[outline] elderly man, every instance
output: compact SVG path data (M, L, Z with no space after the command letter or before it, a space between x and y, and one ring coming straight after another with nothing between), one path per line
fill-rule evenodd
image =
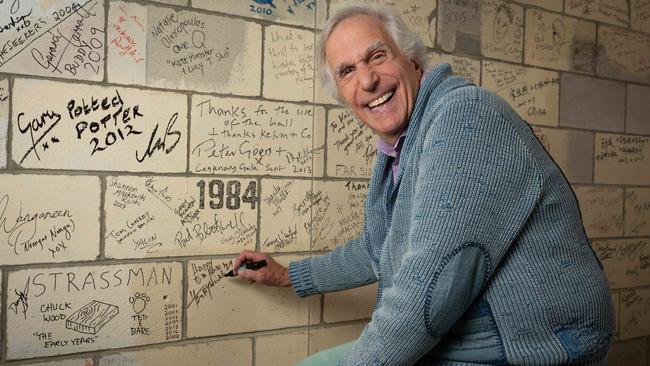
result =
M573 363L586 365L603 364L614 329L612 304L606 278L585 236L576 199L566 179L535 138L527 124L499 97L454 75L447 64L424 73L424 49L418 36L408 31L399 17L390 12L355 7L342 10L331 18L321 35L320 52L325 81L335 88L338 98L348 104L357 117L379 137L378 153L365 206L365 226L360 236L324 255L291 263L287 270L265 254L245 251L236 259L235 268L246 262L266 259L270 265L259 270L240 270L239 277L274 286L291 286L301 296L352 288L379 281L377 300L371 320L356 341L323 353L343 365L449 365L504 364L537 365Z

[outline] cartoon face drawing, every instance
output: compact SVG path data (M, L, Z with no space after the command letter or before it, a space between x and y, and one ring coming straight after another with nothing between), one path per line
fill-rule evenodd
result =
M496 11L496 15L493 20L494 36L494 40L498 42L502 41L510 31L510 29L513 23L513 13L511 8L506 4L502 4L497 7Z

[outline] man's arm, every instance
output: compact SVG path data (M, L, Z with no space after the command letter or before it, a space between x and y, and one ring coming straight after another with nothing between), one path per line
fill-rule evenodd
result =
M234 268L238 268L247 261L255 261L266 260L269 265L258 270L246 270L239 272L235 271L235 274L242 278L270 286L281 287L292 286L299 296L304 297L318 293L341 290L362 286L377 281L376 276L372 268L371 260L368 254L363 233L327 254L290 263L288 269L273 260L268 254L244 250L236 259Z
M371 283L377 280L371 264L372 261L367 250L364 233L338 247L327 254L290 263L289 270L292 285L297 294L302 297L319 293L342 290L358 287Z
M476 297L494 271L535 207L541 192L539 170L517 131L502 115L477 100L448 103L433 120L423 147L419 168L407 250L393 278L392 286L384 290L379 308L344 361L343 365L412 365L431 349L460 317Z

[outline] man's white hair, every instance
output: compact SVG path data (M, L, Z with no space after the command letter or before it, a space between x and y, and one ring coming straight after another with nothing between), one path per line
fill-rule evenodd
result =
M331 34L339 23L348 18L361 15L366 15L371 16L379 20L384 26L389 35L400 50L408 59L416 62L420 67L424 69L426 65L426 48L419 35L409 30L405 23L397 13L391 8L372 8L364 6L352 6L340 9L329 18L318 39L316 51L316 60L322 83L327 92L339 101L343 102L342 97L339 92L333 72L327 64L325 46Z

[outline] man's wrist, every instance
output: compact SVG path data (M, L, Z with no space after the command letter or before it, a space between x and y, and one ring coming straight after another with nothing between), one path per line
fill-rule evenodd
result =
M288 268L284 267L283 270L282 281L280 285L282 287L291 287L291 281Z

